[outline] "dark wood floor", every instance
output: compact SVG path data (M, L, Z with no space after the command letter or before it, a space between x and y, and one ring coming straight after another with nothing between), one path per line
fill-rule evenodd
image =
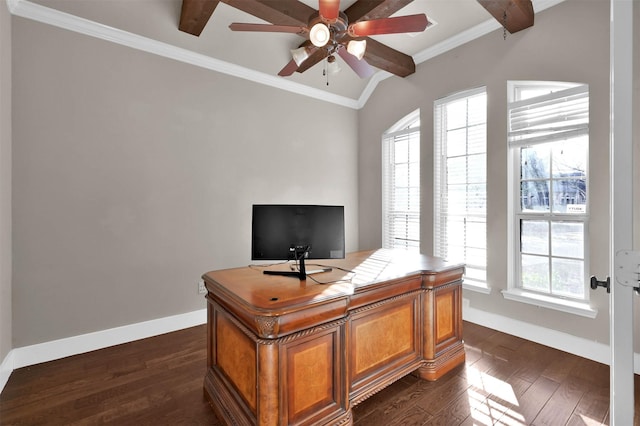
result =
M464 322L466 364L436 382L428 382L407 376L354 408L355 424L359 426L430 425L595 425L608 424L609 394L609 367L604 365L473 324ZM206 358L206 331L204 325L168 334L16 370L12 374L0 397L0 425L84 425L103 424L128 425L221 425L204 399L202 390Z

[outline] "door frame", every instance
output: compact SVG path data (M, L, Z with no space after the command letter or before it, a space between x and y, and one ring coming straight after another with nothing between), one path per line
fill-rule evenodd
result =
M620 285L616 280L615 256L619 250L633 250L633 96L633 0L611 0L610 33L610 181L611 188L610 233L610 253L609 266L611 279L610 316L610 343L611 357L610 380L610 425L632 425L634 418L634 325L633 317L634 291L632 287Z

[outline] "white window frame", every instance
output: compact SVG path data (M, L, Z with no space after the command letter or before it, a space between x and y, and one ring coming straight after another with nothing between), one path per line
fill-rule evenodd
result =
M447 154L447 105L464 100L468 101L479 96L486 96L486 86L459 92L438 100L434 104L434 255L451 261L465 263L467 267L463 283L463 288L487 294L491 291L487 282L487 258L486 254L487 246L486 230L487 222L486 205L487 177L486 166L487 144L486 138L487 110L485 105L483 121L470 124L468 113L464 118L464 123L457 130L465 130L465 153L454 157L463 158L468 166L468 160L483 154L485 158L484 169L484 176L479 180L477 170L467 170L464 179L466 185L470 183L484 185L485 208L483 212L475 208L470 208L463 211L450 212L448 206L450 181L447 166L447 161L451 156ZM470 220L479 223L484 223L485 230L484 241L480 242L475 239L464 240L462 251L457 258L450 254L448 249L449 245L446 222L449 216L458 216L466 225ZM484 145L483 150L476 150L470 154L467 149L472 136L469 132L473 132L479 126L484 126ZM477 252L484 250L485 255L483 261L478 261ZM475 176L477 182L469 182L470 172ZM474 256L469 254L476 251Z
M597 315L597 310L590 306L587 276L589 261L589 173L588 160L586 167L586 211L582 214L571 214L526 212L522 210L520 196L520 166L520 149L525 146L561 140L561 133L570 136L582 134L588 136L588 122L585 130L584 125L570 126L556 129L550 134L542 132L538 134L527 130L521 133L514 130L509 133L508 150L508 189L509 195L508 210L508 251L509 255L508 266L508 288L502 292L506 299L512 300L592 318ZM520 274L521 245L520 234L521 219L534 220L538 218L552 223L564 220L583 223L583 237L584 287L584 300L543 292L538 292L522 288ZM508 84L509 103L508 114L524 102L518 100L519 91L524 88L544 87L568 93L581 92L580 86L585 88L588 97L588 86L574 83L511 81ZM555 257L549 252L550 261ZM520 138L526 138L527 142L521 142ZM587 160L588 158L588 142L587 144Z
M420 252L420 212L421 208L420 173L420 110L415 110L397 122L382 135L382 248L403 248L410 251ZM413 185L396 184L395 179L396 174L393 144L398 141L408 138L414 142L417 137L417 150L409 151L410 158L409 162L417 168L418 176L411 179L408 172L407 177ZM406 188L411 209L396 209L394 201L396 196L395 188ZM403 221L408 225L402 229L396 228L396 224ZM395 221L397 217L401 221Z

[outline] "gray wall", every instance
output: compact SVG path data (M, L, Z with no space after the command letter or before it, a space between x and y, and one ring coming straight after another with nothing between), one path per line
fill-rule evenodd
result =
M12 266L11 239L11 142L12 135L11 126L11 68L12 64L11 57L11 17L7 8L6 2L0 2L0 364L12 348L12 297L11 270Z
M608 299L605 291L591 293L592 305L600 311L595 320L505 300L500 291L507 288L507 147L506 142L507 80L548 80L585 82L590 85L590 178L589 182L590 210L590 264L588 272L602 277L608 275L609 173L609 2L605 0L582 1L569 0L535 15L534 27L503 38L502 30L498 30L419 65L416 74L404 79L388 79L379 86L359 115L360 247L365 248L379 246L381 242L380 135L401 117L418 107L421 111L422 163L422 251L431 254L433 245L433 201L433 102L454 92L486 85L488 96L488 279L492 291L490 295L465 291L464 297L469 299L472 307L603 343L608 345Z
M311 99L16 17L13 21L14 70L13 81L13 347L18 347L205 308L203 296L197 294L196 283L205 271L250 264L251 204L256 203L312 203L345 205L347 251L357 250L357 111Z

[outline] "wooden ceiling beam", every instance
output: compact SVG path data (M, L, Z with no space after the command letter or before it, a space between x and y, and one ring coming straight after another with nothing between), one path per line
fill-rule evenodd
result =
M534 25L534 10L531 0L476 0L510 33L514 33Z
M274 25L283 25L306 26L310 18L313 14L317 14L317 10L297 0L220 0L224 3Z
M179 30L196 36L199 36L203 30L220 0L183 0L179 25Z
M386 18L398 11L413 1L414 0L358 0L344 11L347 16L349 23L354 23L363 20L368 20Z

